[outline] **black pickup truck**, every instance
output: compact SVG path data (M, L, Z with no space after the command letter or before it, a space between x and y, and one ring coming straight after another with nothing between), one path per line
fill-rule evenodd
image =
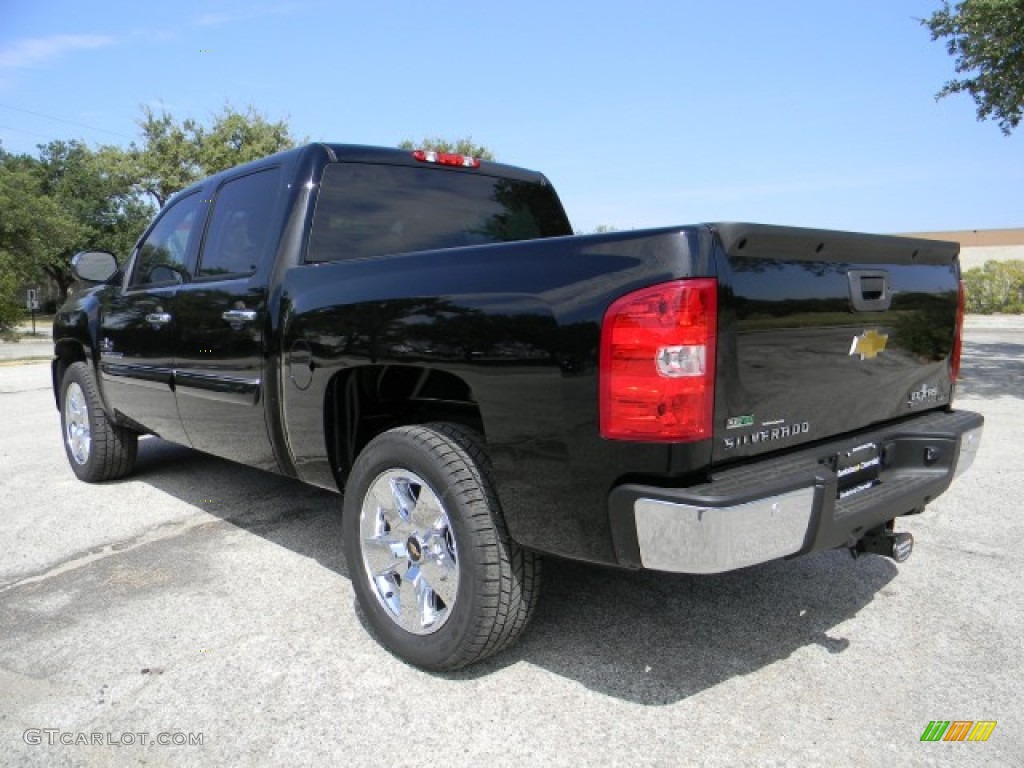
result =
M952 408L961 344L963 292L955 243L730 222L574 237L559 199L543 174L457 155L314 143L221 173L178 193L158 215L122 267L110 253L84 251L73 263L82 284L56 315L52 378L69 465L87 483L113 479L132 471L139 435L152 435L343 493L343 548L359 602L385 646L413 664L451 670L498 652L519 636L537 605L542 553L618 567L703 574L839 547L907 559L913 540L894 529L894 518L922 512L975 458L983 418Z

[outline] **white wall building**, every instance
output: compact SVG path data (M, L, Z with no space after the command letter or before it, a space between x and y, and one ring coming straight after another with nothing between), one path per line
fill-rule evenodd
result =
M1013 229L952 231L921 233L904 233L908 236L929 239L958 241L961 245L960 258L963 272L975 267L981 267L988 260L1024 260L1024 227Z

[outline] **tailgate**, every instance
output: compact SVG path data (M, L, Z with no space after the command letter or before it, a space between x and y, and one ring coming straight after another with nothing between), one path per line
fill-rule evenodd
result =
M952 382L949 364L955 336L959 287L958 243L748 224L716 224L720 297L713 461L720 463L831 437L878 423L949 405L952 395Z

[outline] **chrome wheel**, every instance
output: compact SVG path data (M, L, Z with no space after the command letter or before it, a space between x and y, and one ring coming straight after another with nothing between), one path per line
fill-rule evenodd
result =
M437 495L423 479L408 470L393 469L381 473L370 485L362 501L359 526L362 565L372 593L394 623L411 634L422 635L437 632L448 620L457 598L459 575L456 543L446 510Z
M85 394L77 382L71 382L67 388L65 395L64 411L65 429L65 438L70 454L75 462L80 465L84 465L88 462L91 448L91 435L88 408Z

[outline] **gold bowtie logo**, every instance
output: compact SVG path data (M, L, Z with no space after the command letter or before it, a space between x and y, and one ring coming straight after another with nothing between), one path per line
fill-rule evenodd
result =
M859 336L854 337L848 355L859 355L861 360L872 359L885 350L888 337L886 334L881 334L874 330L869 330Z

